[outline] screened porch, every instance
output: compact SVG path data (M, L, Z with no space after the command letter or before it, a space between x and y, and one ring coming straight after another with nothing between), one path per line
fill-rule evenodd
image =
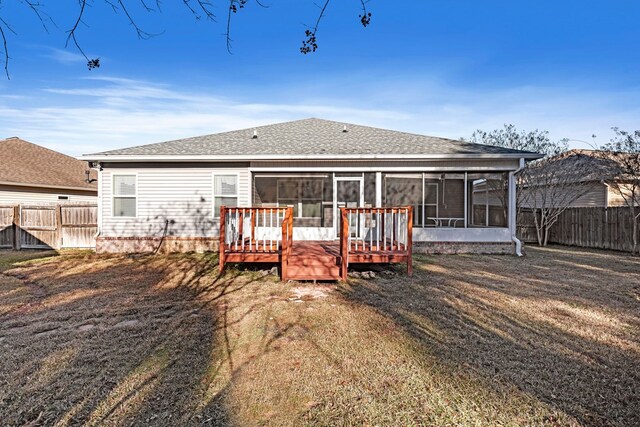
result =
M413 227L426 233L430 230L495 229L507 229L509 225L509 209L508 172L488 173L481 172L401 173L368 172L360 173L330 172L326 173L254 173L252 177L252 206L259 207L279 208L289 206L293 207L293 226L295 238L305 240L326 240L339 238L339 208L361 208L413 206ZM366 218L355 218L351 228L359 232L358 236L364 239L369 231Z

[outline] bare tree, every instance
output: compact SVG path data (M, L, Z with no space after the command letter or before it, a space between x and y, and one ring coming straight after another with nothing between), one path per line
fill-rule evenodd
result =
M569 152L557 156L548 157L532 162L525 167L518 177L518 188L520 209L527 208L532 212L539 246L547 246L551 228L558 220L561 214L573 205L575 201L589 192L591 187L584 185L583 180L590 175L591 167L589 162L574 161L575 153Z
M78 34L80 29L86 26L85 19L90 12L91 6L97 1L101 1L108 5L115 14L121 14L134 31L138 39L146 39L162 34L147 32L139 26L133 10L138 9L143 13L162 12L161 0L77 0L78 6L77 12L73 16L69 16L70 22L65 25L67 34L65 47L71 44L82 54L87 61L87 66L90 70L100 67L100 58L91 58L87 56L79 40ZM232 41L231 33L233 16L252 3L263 8L269 8L260 0L175 0L180 2L198 22L203 19L214 22L217 18L213 10L217 4L222 4L226 9L226 18L225 33L227 50L231 52ZM30 10L33 16L42 26L48 34L50 27L60 28L54 21L50 12L59 6L60 0L16 0ZM317 34L332 0L322 0L319 4L315 3L319 10L315 25L307 27L300 51L303 55L314 52L318 49ZM10 58L8 42L10 34L17 35L17 32L11 24L11 20L1 14L3 0L0 0L0 52L3 56L5 74L9 79L9 64ZM354 0L359 4L361 12L358 16L359 22L365 28L370 24L372 15L367 8L368 0Z
M568 148L567 140L552 141L549 136L549 132L544 130L520 131L512 124L504 124L503 128L490 131L477 130L471 135L470 142L518 150L538 153L547 156L557 156L566 151ZM493 179L495 180L487 180L488 191L498 198L505 211L505 218L507 214L508 200L508 181L503 179L501 180ZM517 180L516 203L517 213L516 217L518 223L522 219L521 210L523 203L524 194L522 190L523 179L520 177L525 171L521 171Z
M615 168L615 175L608 179L607 184L623 199L625 204L631 210L633 241L632 254L640 253L638 231L640 219L640 130L630 132L614 127L613 129L616 135L612 140L598 151L599 156L603 159L613 164Z

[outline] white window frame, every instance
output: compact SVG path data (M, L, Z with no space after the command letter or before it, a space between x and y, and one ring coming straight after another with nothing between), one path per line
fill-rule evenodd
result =
M220 219L220 211L216 207L215 201L216 197L236 198L237 201L236 206L240 206L240 191L239 187L240 175L238 172L214 172L212 175L212 205L213 215L214 219ZM223 176L234 176L236 180L236 193L233 195L228 195L216 194L215 185L215 181L216 177L220 177Z
M113 218L138 218L138 174L135 172L126 173L112 173L111 178L111 187L112 191L111 200L112 206L111 213ZM135 179L135 195L120 195L116 194L115 178L121 176L133 176ZM115 215L115 198L130 198L135 199L135 215L133 216Z

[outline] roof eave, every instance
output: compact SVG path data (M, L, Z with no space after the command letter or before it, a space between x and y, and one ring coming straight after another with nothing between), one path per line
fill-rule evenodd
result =
M97 187L83 187L69 186L53 185L33 183L26 183L7 181L0 181L0 185L26 187L40 188L60 190L88 191L89 192L97 192Z
M544 156L536 153L460 153L458 154L373 154L351 155L290 155L286 156L280 155L217 155L144 155L90 154L79 156L78 160L97 162L173 162L177 161L192 162L202 162L267 161L312 160L333 160L342 161L365 160L431 160L454 159L517 159L536 160Z

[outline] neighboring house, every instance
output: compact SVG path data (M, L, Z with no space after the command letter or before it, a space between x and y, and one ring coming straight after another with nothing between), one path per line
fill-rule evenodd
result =
M343 207L414 206L413 237L415 251L446 252L456 251L513 253L519 243L515 237L515 173L526 161L539 158L539 154L484 145L317 119L308 119L85 155L80 157L99 171L99 224L98 251L152 251L162 240L178 250L215 250L218 245L220 206L267 207L293 206L293 240L334 240L338 233L338 208ZM473 217L475 211L488 210L488 199L474 191L476 184L488 181L500 181L505 192L501 199L505 205L482 220Z
M84 172L88 170L86 163L77 159L23 140L16 137L0 140L0 205L15 204L41 204L97 201L97 185L95 181L97 175L94 170L89 177L93 182L86 182L87 176Z
M617 166L613 160L608 159L596 150L575 149L568 151L548 160L548 166L545 166L545 170L552 174L566 174L570 179L564 183L568 190L561 192L553 193L553 197L549 196L544 204L554 207L554 199L561 200L562 206L571 207L614 207L625 206L634 199L637 206L640 196L631 197L631 185L627 185L624 177L620 176ZM533 207L533 199L526 197L526 184L521 195L522 207L528 208ZM541 207L544 202L537 200L536 206ZM620 191L626 191L624 198ZM567 206L565 200L572 200Z

